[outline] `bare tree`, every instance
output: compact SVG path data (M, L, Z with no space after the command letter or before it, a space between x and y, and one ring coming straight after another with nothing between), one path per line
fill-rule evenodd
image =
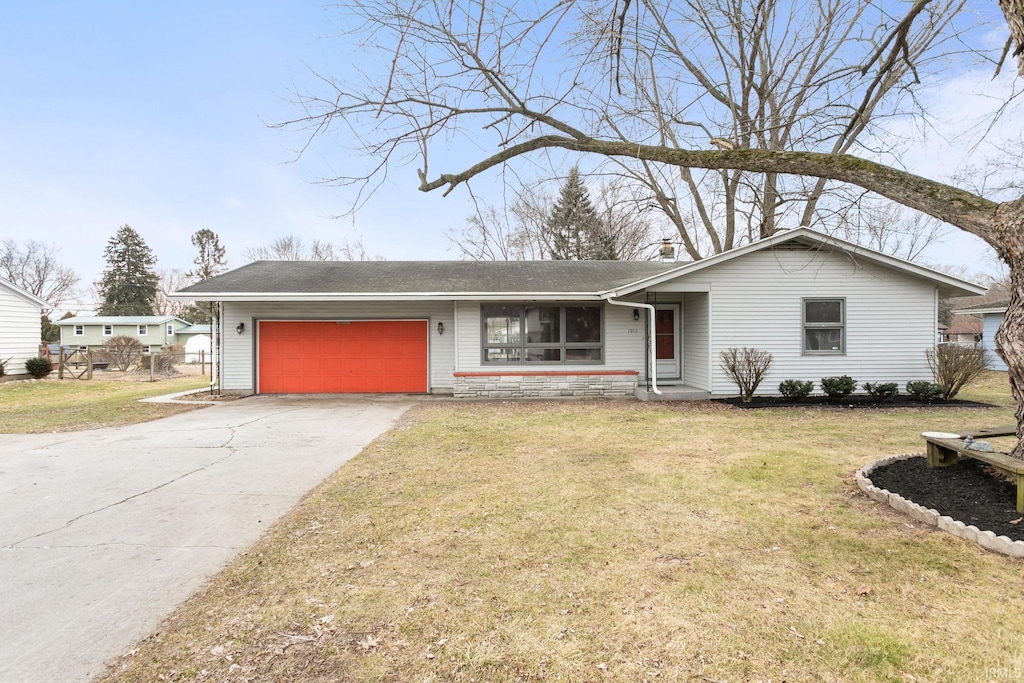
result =
M168 315L186 319L190 308L190 303L187 301L170 299L167 295L185 287L192 283L193 279L189 274L177 268L157 270L158 281L156 294L153 306L153 312L157 315Z
M308 247L300 237L290 234L276 239L267 245L245 249L242 254L248 261L267 260L325 261L342 260L354 261L383 260L381 256L371 256L366 251L361 238L351 242L344 238L339 244L314 239Z
M863 244L873 249L911 261L920 260L924 251L930 246L939 242L949 233L948 227L933 217L909 210L887 201L863 197L856 203L839 212L836 217L836 233L845 239Z
M484 204L466 220L466 225L459 231L451 229L445 232L452 247L462 258L473 260L542 260L549 259L554 247L547 225L555 203L555 197L545 189L556 181L551 181L528 188L522 188L509 207L504 209ZM631 188L631 183L620 177L602 179L593 192L594 206L603 230L609 235L619 260L632 260L649 258L654 252L653 220Z
M669 5L651 0L625 1L613 18L607 3L565 2L538 9L533 4L436 0L407 5L381 0L358 0L350 6L359 19L367 58L392 67L380 78L350 83L324 78L332 93L302 98L305 113L292 124L308 126L314 136L342 121L373 161L368 173L338 181L371 182L393 164L417 158L421 190L450 192L484 172L542 150L561 150L614 161L631 172L678 173L686 186L693 170L757 173L749 187L767 208L751 239L773 232L773 209L787 203L778 183L781 176L808 177L811 189L836 181L857 186L981 237L1010 267L1011 301L995 341L1007 365L1017 407L1018 435L1024 437L1024 195L1001 201L852 154L874 152L856 146L856 129L874 128L874 140L884 138L883 103L892 116L914 111L911 96L902 97L953 40L963 45L969 38L951 20L963 3L938 0L915 0L902 17L885 15L882 5L856 3L868 8L836 33L841 13L857 11L829 1L790 3L800 11L771 20L761 16L769 0L726 4L740 20L738 27L711 25L713 51L738 46L734 59L756 61L755 79L709 79L687 64L694 44L686 27L712 16L707 6L694 0ZM767 35L775 45L795 44L796 29L819 15L836 17L819 31L834 38L827 49L784 52L765 59L756 36ZM467 136L483 151L477 162L460 171L430 172L431 151ZM1010 33L1006 50L994 62L1024 53L1024 2L1000 0ZM733 111L744 98L756 98L767 113L749 126L728 126L729 118L697 116L703 111ZM793 98L810 100L823 116L817 123L789 119L776 102ZM706 239L726 248L736 241L737 226L727 228L738 207L725 207L726 231L706 231ZM838 65L825 71L783 71L788 62ZM703 254L696 240L681 232L685 249L695 258ZM792 89L804 82L821 87L815 91ZM1023 437L1013 455L1024 458ZM829 111L846 123L829 123ZM658 202L668 214L673 202ZM1017 65L1024 76L1024 58Z
M1 277L47 302L49 307L43 309L43 315L48 316L54 309L59 308L74 294L75 287L80 278L73 269L60 263L58 259L59 247L30 239L20 244L13 240L9 239L3 241L0 251L0 277Z

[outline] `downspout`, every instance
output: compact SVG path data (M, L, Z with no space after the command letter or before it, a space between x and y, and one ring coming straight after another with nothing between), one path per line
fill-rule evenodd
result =
M636 302L617 301L609 296L604 298L607 303L630 308L645 308L648 312L648 317L649 329L647 345L650 352L647 371L653 393L660 396L663 393L657 388L656 367L656 355L653 347L655 339L655 307L651 304Z

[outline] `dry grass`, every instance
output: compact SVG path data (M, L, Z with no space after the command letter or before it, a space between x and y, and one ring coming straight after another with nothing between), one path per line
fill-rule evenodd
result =
M1006 392L993 372L967 396L1001 401L998 410L800 410L745 411L706 404L562 403L468 403L420 406L406 426L383 436L337 473L169 620L164 629L111 667L110 681L518 681L522 680L885 681L967 681L992 679L992 668L1024 677L1024 563L985 552L977 546L919 526L860 495L851 476L858 465L887 454L921 450L919 432L1011 421Z
M40 381L13 381L0 384L0 434L60 432L139 423L194 409L194 407L170 404L139 403L138 399L202 387L208 385L208 379L197 375L163 378L156 382L128 381L118 373L112 373L110 381L104 381L99 373L94 380L47 379Z

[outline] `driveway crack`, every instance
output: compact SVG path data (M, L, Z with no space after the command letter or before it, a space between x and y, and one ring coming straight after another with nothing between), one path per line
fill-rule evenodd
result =
M224 456L180 475L151 488L131 495L93 510L81 514L69 520L59 527L41 532L19 540L2 547L4 548L14 548L19 545L65 529L83 519L157 491L182 480L198 472L204 471L225 461L237 454L238 449L230 445L237 434L237 429L254 423L267 418L297 410L300 408L290 408L261 416L248 421L227 427L230 433L229 437L219 448L227 449L228 453Z

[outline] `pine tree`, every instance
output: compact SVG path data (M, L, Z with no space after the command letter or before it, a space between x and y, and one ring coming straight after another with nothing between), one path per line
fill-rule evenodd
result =
M225 248L220 244L219 235L211 230L205 228L199 230L192 235L191 242L198 250L198 255L194 260L195 268L185 275L195 282L205 281L223 272L227 265ZM212 302L198 302L189 309L189 320L196 324L209 324L212 320Z
M613 260L617 258L614 238L607 229L591 202L588 190L581 179L578 167L574 166L570 169L568 177L560 191L560 195L547 221L546 229L551 247L551 258L557 260L595 260L600 259Z
M110 238L104 251L107 264L99 284L99 291L103 301L98 311L99 315L153 315L153 306L158 286L158 277L154 270L156 260L151 250L137 232L128 225L124 225Z

